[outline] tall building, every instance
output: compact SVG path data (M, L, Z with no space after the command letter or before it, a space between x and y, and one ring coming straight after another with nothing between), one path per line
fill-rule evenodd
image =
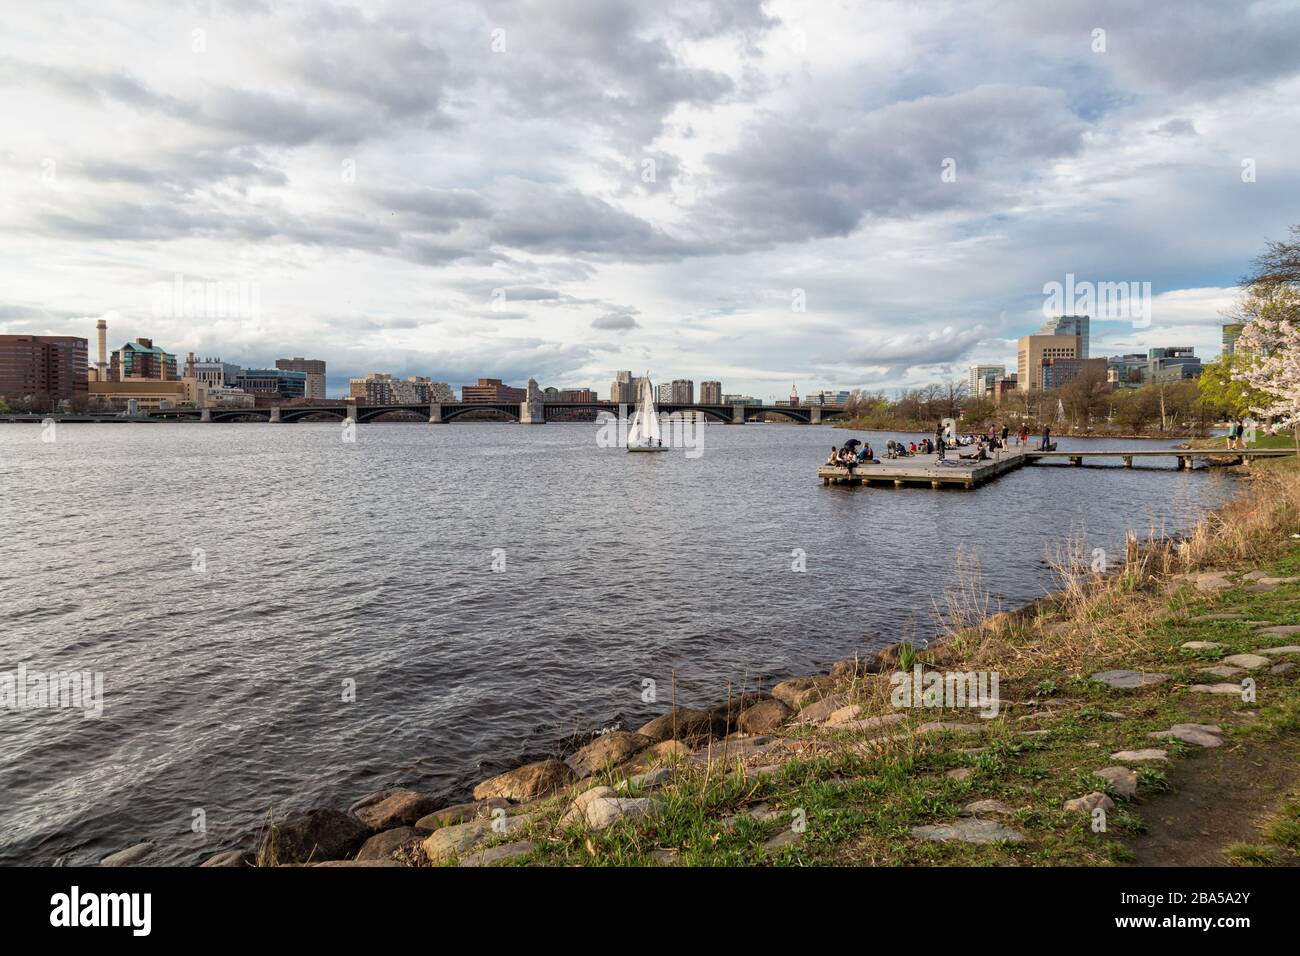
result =
M656 391L655 400L657 404L665 404L675 402L674 393L674 383L666 382L656 386L655 391Z
M1235 352L1236 342L1244 328L1244 323L1230 323L1222 325L1222 353L1229 356Z
M718 381L702 381L700 385L700 403L714 405L721 404L722 400L721 383Z
M849 394L848 390L820 389L809 396L807 400L810 405L842 405L848 402Z
M441 403L454 401L454 395L448 383L436 382L425 376L410 376L403 381L387 373L374 372L363 378L355 378L350 381L349 396L361 403L371 405L425 404L436 402Z
M128 342L121 348L113 352L109 373L109 380L115 382L144 379L144 380L177 381L177 363L175 355L153 345L152 339L138 338L133 342Z
M501 379L479 378L476 385L464 385L461 389L463 403L523 402L526 398L526 389L504 385Z
M618 371L614 380L611 384L610 401L617 404L632 404L636 402L636 395L634 386L635 380L631 371Z
M671 387L671 401L676 404L694 404L694 384L693 380L680 379L672 380Z
M1195 378L1201 375L1203 370L1201 360L1194 355L1194 347L1163 347L1149 349L1147 367L1143 375L1144 382L1164 382Z
M271 404L305 397L306 373L302 372L277 369L243 369L236 381L237 387L252 395L259 404Z
M1143 384L1143 376L1148 364L1148 357L1143 353L1127 353L1127 354L1112 356L1107 359L1107 375L1109 383L1119 388L1136 388Z
M30 396L47 396L56 401L70 400L88 395L88 341L84 338L68 336L0 335L0 397L20 399Z
M1043 380L1042 371L1044 362L1059 358L1080 358L1080 337L1076 335L1045 335L1040 334L1021 337L1018 341L1018 363L1017 376L1018 388L1023 391L1036 391L1043 389Z
M210 358L199 359L190 351L185 364L185 376L195 378L205 383L210 390L236 386L236 382L244 370L236 364L223 362L220 358Z
M723 405L761 405L763 401L752 396L735 393L726 393L721 396Z
M288 359L277 359L275 365L277 369L303 372L307 374L305 398L326 398L326 364L325 360L307 359L300 357L296 357Z
M1064 388L1086 369L1093 368L1103 378L1107 378L1107 360L1103 358L1092 359L1059 357L1044 359L1041 370L1043 390L1050 390Z
M978 364L969 366L969 373L968 394L973 399L981 399L985 397L987 390L993 387L999 381L1006 378L1006 365Z
M1086 315L1067 315L1049 319L1039 331L1038 335L1061 336L1075 336L1081 339L1076 357L1086 359L1089 355L1089 345L1090 317Z

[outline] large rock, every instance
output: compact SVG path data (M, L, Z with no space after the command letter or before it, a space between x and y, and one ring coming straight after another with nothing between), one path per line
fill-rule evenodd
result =
M437 806L437 798L429 794L406 789L400 789L391 792L381 799L363 806L352 812L375 832L413 825L418 819L432 811Z
M430 813L416 821L414 827L429 831L442 827L489 817L493 809L507 809L511 805L509 800L499 797L488 798L488 799L454 805Z
M1133 750L1123 750L1110 754L1111 758L1128 762L1143 762L1162 761L1168 759L1168 753L1165 749L1149 748Z
M1262 655L1271 655L1300 654L1300 645L1288 645L1261 649L1258 653Z
M677 707L643 725L636 733L652 742L658 742L675 739L696 741L707 738L718 732L724 733L725 718L720 722L712 713L685 707Z
M332 808L320 808L270 827L258 853L259 864L264 866L336 860L351 856L358 850L370 834L369 828L357 818Z
M1228 683L1219 683L1211 685L1201 684L1192 685L1187 689L1193 693L1201 693L1224 696L1239 696L1243 693L1243 689L1241 685Z
M915 826L910 830L913 836L923 839L941 842L960 842L976 844L988 844L1001 841L1020 843L1025 839L1021 833L997 821L972 817L951 823L934 825Z
M377 834L371 837L363 844L355 858L360 861L389 859L394 851L407 844L427 835L428 831L409 826L400 826Z
M1221 648L1223 645L1216 642L1198 640L1185 642L1180 647L1186 650L1212 650Z
M835 714L827 722L825 727L839 731L861 731L878 730L892 725L906 719L907 715L903 712L893 712L860 719L849 719L837 720ZM851 707L842 710L849 711L856 709Z
M787 720L791 713L790 707L780 700L773 698L755 704L743 711L738 718L738 729L747 734L761 735L773 732Z
M532 814L522 814L513 817L503 816L444 827L435 831L423 841L422 846L430 862L437 863L468 853L498 837L511 835L523 829L531 820Z
M648 736L622 731L614 731L599 736L570 756L566 762L578 778L586 777L619 763L654 743Z
M459 862L459 866L466 867L478 867L495 865L506 861L524 856L531 852L534 848L534 844L530 841L519 841L486 848L476 849L463 856Z
M1111 766L1095 772L1095 775L1108 781L1115 793L1125 798L1131 798L1136 795L1138 779L1137 772L1127 767Z
M584 824L593 829L604 829L624 819L642 817L652 812L656 802L651 798L635 798L619 797L613 788L603 787L593 788L578 795L561 821L562 825Z
M1066 811L1090 813L1098 808L1109 809L1114 807L1114 802L1106 794L1099 792L1093 792L1081 797L1066 801L1063 806Z
M521 802L553 794L576 779L574 772L566 763L552 758L525 765L483 781L474 788L473 795L477 801L495 797L502 797L512 801Z
M833 677L822 675L813 675L782 681L772 688L772 696L781 701L793 710L798 711L807 704L820 699L831 693L836 683Z
M1207 748L1215 748L1222 745L1222 729L1217 725L1185 724L1175 724L1169 730L1152 732L1146 735L1151 738L1163 738L1172 737Z
M807 704L798 712L797 719L799 723L823 723L835 713L845 708L848 702L848 694L833 694L819 700L813 701Z
M108 867L132 866L140 862L150 855L155 848L155 844L151 842L142 842L104 857L98 865Z
M1092 678L1101 682L1113 689L1129 689L1161 683L1169 678L1167 674L1141 672L1130 670L1110 670L1091 674Z
M1300 634L1300 625L1278 625L1274 626L1267 626L1257 629L1257 633L1277 635L1283 635Z
M1243 653L1222 658L1221 663L1225 665L1244 668L1250 670L1270 665L1272 661L1265 657L1255 654Z
M256 861L254 854L247 850L238 849L220 852L202 862L201 867L250 867L255 865Z

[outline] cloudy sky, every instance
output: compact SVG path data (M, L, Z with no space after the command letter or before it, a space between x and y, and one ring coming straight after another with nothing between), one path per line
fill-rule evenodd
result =
M329 361L331 395L368 370L427 375L459 385L481 375L606 390L616 369L723 382L724 389L766 397L823 387L893 388L962 376L969 362L1014 361L1014 339L1041 325L1045 282L1151 282L1151 324L1123 319L1093 324L1093 355L1178 343L1217 354L1220 316L1254 253L1300 219L1300 13L1297 2L803 2L592 0L309 3L252 0L62 3L9 4L0 38L0 332L86 335L106 315L112 347L140 335L182 355L191 350L252 366L299 354ZM177 280L247 284L246 306L199 310L158 296Z

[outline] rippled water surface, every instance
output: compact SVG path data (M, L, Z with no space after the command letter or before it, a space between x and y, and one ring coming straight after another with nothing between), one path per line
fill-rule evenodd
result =
M567 734L653 716L672 693L689 705L725 700L727 683L795 674L867 647L933 634L931 603L950 583L957 546L975 551L994 599L1007 606L1040 596L1053 580L1043 559L1075 529L1094 547L1121 548L1124 528L1180 530L1233 492L1233 480L1219 473L1174 471L1172 458L1132 470L1037 464L974 491L823 487L814 476L828 448L849 434L823 425L707 426L702 456L638 455L597 447L595 424L368 425L344 444L338 424L194 425L60 425L55 443L42 443L39 425L0 425L0 670L103 671L104 717L84 720L76 711L0 711L0 863L89 862L143 839L157 841L160 862L192 862L242 841L274 810L345 804L380 786L408 783L456 797L480 777L550 749ZM659 708L641 702L644 678L658 682ZM1107 448L1136 443L1064 441L1062 447ZM794 549L806 552L807 573L791 572ZM190 831L195 809L206 814L207 834ZM494 549L504 549L505 570L493 571ZM356 702L342 701L348 681L355 681Z

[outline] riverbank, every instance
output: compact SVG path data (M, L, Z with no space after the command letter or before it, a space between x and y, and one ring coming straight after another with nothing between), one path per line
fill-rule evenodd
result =
M334 865L638 864L1004 864L1107 865L1137 861L1296 862L1294 799L1300 771L1290 749L1300 722L1300 646L1300 470L1291 460L1253 465L1242 494L1178 542L1153 540L1110 559L1110 575L1070 573L1086 556L1063 554L1064 587L1049 598L1014 612L986 615L976 570L960 568L946 601L947 637L928 650L902 646L766 689L738 688L732 700L706 709L677 708L638 729L604 734L566 757L529 764L479 783L472 803L438 809L430 796L405 789L372 794L347 809L323 809L269 826L258 848L221 854L212 865L304 863L331 859ZM963 678L981 708L921 697L900 708L898 672L922 687L933 672ZM1189 805L1203 808L1190 832L1182 820Z

